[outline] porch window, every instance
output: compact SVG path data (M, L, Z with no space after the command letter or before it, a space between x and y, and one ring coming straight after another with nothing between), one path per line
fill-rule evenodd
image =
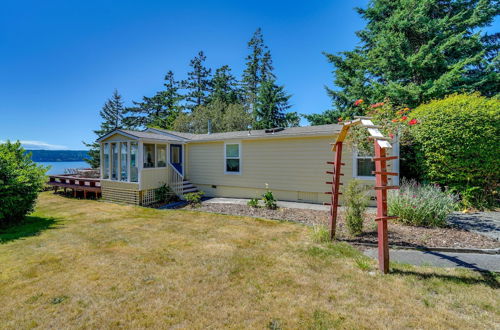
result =
M111 163L112 161L111 178L113 180L117 180L118 172L118 148L116 143L112 143L111 146L111 150L112 158Z
M138 147L137 143L133 142L132 142L130 146L130 178L131 182L138 182L138 176L137 157Z
M369 154L356 151L354 151L353 173L353 177L364 179L375 179L375 175L371 172L375 170L375 163L371 160L373 156Z
M241 174L241 143L235 143L233 144L225 144L225 174Z
M155 166L155 145L153 144L144 144L144 157L143 161L144 165L144 168L154 168Z
M120 175L120 180L123 181L128 181L128 172L127 168L128 166L127 155L127 151L128 147L126 142L121 142L123 143L120 143L121 154L120 163L120 170L121 168Z
M103 171L102 175L103 179L108 179L109 177L109 173L110 157L110 153L109 144L107 143L105 143L103 147L103 154L104 158L103 167L102 171Z
M157 163L157 167L166 167L167 156L166 149L166 145L157 145L157 159L158 157Z

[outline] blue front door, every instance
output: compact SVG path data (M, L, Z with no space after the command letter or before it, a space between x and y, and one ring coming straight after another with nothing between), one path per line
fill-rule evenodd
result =
M180 173L183 174L183 168L182 164L183 160L182 157L182 145L176 144L171 144L170 147L170 162L175 169Z

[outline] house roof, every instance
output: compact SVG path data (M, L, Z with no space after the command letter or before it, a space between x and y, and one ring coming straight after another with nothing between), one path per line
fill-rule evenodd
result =
M168 142L169 141L178 142L179 140L174 138L170 138L162 134L146 131L138 131L130 130L120 129L111 132L103 136L96 141L99 142L104 140L115 134L120 134L128 137L134 139L141 140L139 139L156 140Z
M265 138L280 137L321 136L338 134L343 126L340 125L333 124L329 125L307 126L285 128L281 130L277 130L273 132L268 132L271 130L251 130L205 134L196 134L179 132L154 128L147 129L146 132L152 132L162 134L164 134L173 138L178 138L187 141L213 141L233 139L246 139Z
M317 136L325 136L338 134L343 126L335 124L329 125L308 126L298 127L294 127L272 130L250 130L219 133L203 134L194 134L167 130L154 128L149 128L144 131L125 130L123 129L116 130L98 139L98 142L102 141L115 134L121 134L136 139L158 140L168 142L192 142L215 141L235 139L256 139L263 138L286 137Z

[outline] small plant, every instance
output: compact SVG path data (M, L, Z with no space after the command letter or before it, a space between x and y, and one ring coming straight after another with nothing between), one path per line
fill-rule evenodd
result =
M268 184L266 182L266 188L267 192L262 195L262 199L266 208L272 210L277 209L277 201L272 192L269 188Z
M195 192L184 194L185 201L186 200L190 206L194 207L198 207L201 203L201 199L204 194L204 192L202 191L197 191L199 192Z
M259 205L259 199L257 198L252 198L248 201L247 205L253 208L257 208L261 207Z
M170 187L165 184L163 184L163 185L155 190L155 197L158 202L167 202L173 193Z
M311 236L313 241L317 243L326 243L330 242L330 235L328 227L324 225L315 225L313 227Z
M399 217L398 221L408 225L430 227L441 227L446 225L446 217L458 208L458 196L448 191L442 191L440 187L436 185L424 184L419 184L414 180L407 180L403 179L399 191L391 191L388 195L388 209L390 215L395 215Z
M344 193L345 211L345 217L346 225L350 234L354 236L358 236L362 233L363 227L364 214L368 203L368 197L366 191L359 181L353 178L349 183Z

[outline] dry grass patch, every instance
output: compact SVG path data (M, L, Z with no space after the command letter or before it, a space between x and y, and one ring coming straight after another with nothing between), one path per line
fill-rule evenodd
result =
M214 328L229 327L274 328L493 328L500 322L498 292L498 277L492 274L483 275L467 271L393 265L393 274L384 276L375 272L376 264L346 244L315 243L311 238L311 229L301 225L189 211L167 211L92 201L68 199L45 192L40 198L35 216L43 225L37 230L25 230L16 234L15 230L0 233L0 322L4 328L142 328L147 327Z

